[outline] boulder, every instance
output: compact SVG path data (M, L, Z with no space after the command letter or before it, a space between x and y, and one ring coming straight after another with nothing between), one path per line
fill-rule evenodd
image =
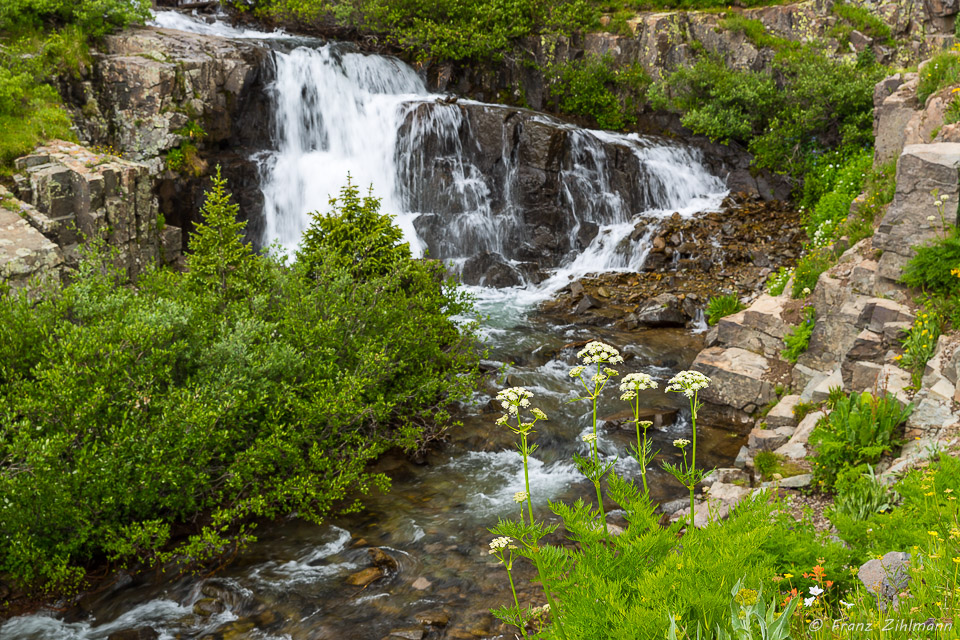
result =
M346 582L348 585L364 587L373 582L383 577L384 575L382 569L375 566L366 568L347 577Z
M861 566L858 572L858 577L868 591L875 594L882 609L891 604L895 609L898 602L898 594L906 590L910 581L909 567L910 561L910 554L901 552L889 552L881 558L872 559Z
M4 187L0 185L0 283L5 283L16 289L41 285L45 281L59 282L60 276L60 267L64 261L61 250L50 240L30 224L29 219L20 215L30 206L13 198Z
M829 412L823 411L816 411L810 413L804 417L787 443L776 449L774 452L792 460L799 460L805 458L808 452L807 446L810 435L821 418Z
M761 355L736 347L726 349L719 347L711 347L700 352L691 367L703 373L711 379L710 386L701 392L700 397L706 402L718 405L724 405L749 414L776 397L774 390L775 386L768 378L773 369L770 361Z
M918 73L892 75L878 84L874 94L875 109L874 114L874 160L876 164L883 164L897 159L904 148L906 127L920 106L916 97L916 88L918 81ZM883 95L892 85L897 85L889 94ZM879 104L876 100L882 95Z
M841 370L839 367L828 375L817 382L815 387L809 391L810 402L819 403L826 401L829 397L830 391L836 388L843 388L843 382Z
M676 295L666 293L657 296L641 305L636 313L638 323L646 326L657 327L685 326L688 318L682 309L681 302Z
M794 413L794 409L801 400L799 395L792 394L782 397L779 401L767 415L765 419L768 429L775 429L779 427L796 427L797 422Z
M944 231L934 203L933 190L950 197L954 208L958 200L958 168L960 164L960 143L932 143L906 146L898 162L895 197L880 222L873 240L873 247L883 251L878 268L879 276L896 282L901 277L904 266L915 253L914 247L934 238ZM948 215L948 223L954 222L955 216ZM933 221L927 219L931 216L935 217Z
M748 439L748 446L751 452L764 451L774 451L789 441L794 432L794 428L790 427L780 427L776 429L764 429L754 428L750 433Z

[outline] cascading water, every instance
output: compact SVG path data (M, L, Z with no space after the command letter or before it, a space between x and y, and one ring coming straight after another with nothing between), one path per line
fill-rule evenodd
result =
M583 130L537 115L479 103L438 104L411 68L393 59L361 55L341 45L291 48L290 36L238 30L219 23L207 24L174 13L160 13L156 20L161 26L221 36L283 40L274 57L275 150L259 156L265 205L264 243L277 242L294 250L313 210L326 211L350 172L354 183L383 198L383 210L395 214L413 248L462 267L478 253L496 254L519 271L537 246L529 240L545 227L554 233L549 254L536 255L550 270L543 282L505 289L474 288L484 320L481 329L495 365L509 366L512 383L529 387L550 419L537 433L538 450L529 474L538 502L591 496L591 490L570 462L573 452L587 450L579 436L591 427L589 406L577 402L567 372L573 361L569 344L597 337L620 346L629 358L625 371L644 371L662 382L691 359L699 347L684 330L660 330L650 335L549 324L530 316L530 305L587 272L639 269L648 254L656 223L638 233L634 221L639 215L648 222L677 213L686 218L717 207L725 192L722 181L706 172L697 153L678 145L635 136ZM493 380L458 417L464 423L424 466L388 457L379 468L395 478L389 494L362 496L365 510L318 527L292 518L260 527L257 542L215 578L184 576L155 581L145 574L86 598L80 617L64 619L50 612L15 618L0 627L0 637L16 640L104 640L114 632L149 627L162 638L236 637L261 639L344 638L379 640L397 629L420 629L417 614L442 608L450 614L446 637L501 637L486 611L505 602L503 582L487 561L488 528L500 517L515 516L513 494L526 486L510 433L492 426L496 415L485 410L497 383ZM399 562L396 572L362 590L345 585L346 576L370 564L367 547L382 547ZM740 444L723 432L700 428L704 466L729 466ZM629 478L638 470L625 452L633 437L629 431L601 429L600 450ZM670 441L690 432L682 412L677 420L652 434L655 449L671 452ZM682 400L649 390L642 399L648 408L675 413ZM656 501L675 497L664 474L651 467L651 490ZM554 132L549 163L527 157L539 148L525 141ZM548 204L531 204L530 196L548 168L553 174ZM199 614L194 606L207 597L217 597L227 609L212 615ZM518 586L533 577L518 565ZM480 129L479 119L500 129Z
M290 251L296 246L313 210L327 211L329 198L336 195L350 173L353 182L383 199L383 211L394 213L415 253L429 248L431 256L459 267L473 256L489 252L515 265L531 259L524 240L531 227L509 122L511 109L467 101L443 105L430 95L413 69L397 60L352 52L334 44L275 53L276 79L271 88L275 109L275 149L260 158L264 199L264 244L278 242ZM558 227L557 256L538 256L539 266L558 271L543 290L589 271L639 270L649 247L645 235L631 240L635 216L656 217L678 212L686 216L716 208L726 193L723 182L704 168L695 152L674 144L659 143L637 136L578 129L537 115L532 121L565 132L565 165L558 168L559 192L551 204L567 218ZM503 113L496 167L486 172L480 165L490 150L481 150L467 110ZM631 184L611 168L611 151L633 154L632 165L639 173ZM587 247L580 248L579 235L585 224L597 230Z

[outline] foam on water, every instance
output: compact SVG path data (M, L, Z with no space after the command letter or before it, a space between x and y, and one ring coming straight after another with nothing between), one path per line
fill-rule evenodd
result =
M202 19L176 11L157 11L152 13L152 17L148 24L156 27L213 36L236 39L287 39L295 37L280 30L269 32L234 27L219 19L209 23Z

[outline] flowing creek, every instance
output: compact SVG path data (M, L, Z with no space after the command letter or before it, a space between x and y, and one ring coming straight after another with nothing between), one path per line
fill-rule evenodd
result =
M499 386L526 385L550 419L536 435L537 451L529 479L540 517L550 518L546 500L590 498L594 489L573 469L572 454L587 451L580 438L590 427L589 405L578 401L568 371L575 363L576 342L597 338L619 347L627 359L621 373L647 371L661 383L690 363L700 347L700 337L684 329L625 332L562 324L538 314L537 305L580 274L639 268L646 256L650 234L631 238L636 215L655 220L677 212L686 217L717 209L726 192L721 179L708 173L696 153L674 142L579 129L551 121L567 130L575 162L561 170L561 204L574 221L565 228L570 248L583 225L596 225L596 234L583 250L564 250L544 277L502 289L473 285L490 365L505 367L498 381L493 374L456 418L464 424L450 432L450 441L418 464L398 455L387 455L376 467L394 478L391 492L363 497L363 512L332 518L320 527L293 518L260 525L256 542L214 575L158 578L150 574L122 580L108 590L87 596L67 614L44 612L10 620L0 630L3 639L103 639L120 630L151 627L163 638L347 638L379 640L394 630L419 626L417 614L433 616L428 638L497 637L498 627L486 610L508 599L504 573L486 554L496 518L516 516L513 494L523 488L522 468L509 432L493 424L499 414L491 401ZM499 255L508 265L520 264L523 185L506 150L497 174L482 171L464 147L465 113L455 104L439 104L413 69L394 59L356 53L348 47L201 23L177 14L159 14L160 25L223 36L260 38L274 49L275 81L270 89L275 108L274 149L258 156L264 196L264 244L276 242L288 251L294 249L314 209L324 210L350 173L355 185L372 185L386 212L394 212L413 250L445 261L456 271L479 250ZM605 456L618 458L616 471L630 478L640 470L626 452L635 434L617 426L627 408L612 385L601 406L600 449ZM678 418L651 433L663 457L673 456L672 440L689 434L689 414L681 397L644 391L643 404ZM611 143L631 151L645 171L635 185L643 208L613 185L606 149ZM702 466L730 466L743 438L709 426L700 428ZM346 585L346 577L370 565L369 547L382 547L399 562L398 570L364 588ZM662 501L684 495L674 480L654 466L649 475L654 499ZM226 609L204 616L193 613L198 599L216 597ZM535 588L525 587L530 603L540 604ZM473 107L496 112L504 107L469 103ZM443 225L425 223L441 217Z

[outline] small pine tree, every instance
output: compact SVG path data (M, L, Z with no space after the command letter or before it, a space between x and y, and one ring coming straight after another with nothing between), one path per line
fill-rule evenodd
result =
M297 262L308 274L315 275L321 264L330 264L347 269L354 279L364 281L391 273L409 263L411 256L408 243L403 242L402 230L394 224L393 216L380 213L381 200L371 195L360 197L358 188L352 182L348 173L347 183L341 190L339 198L330 198L331 211L327 213L313 212L310 226L304 233L296 257Z
M194 232L190 237L188 245L189 252L186 258L191 283L202 288L219 292L225 297L235 297L251 283L254 277L257 258L249 244L243 242L243 233L247 222L236 219L240 207L231 201L230 193L226 189L226 180L221 177L221 172L219 164L212 180L212 189L206 192L206 199L201 210L203 221L197 223Z

